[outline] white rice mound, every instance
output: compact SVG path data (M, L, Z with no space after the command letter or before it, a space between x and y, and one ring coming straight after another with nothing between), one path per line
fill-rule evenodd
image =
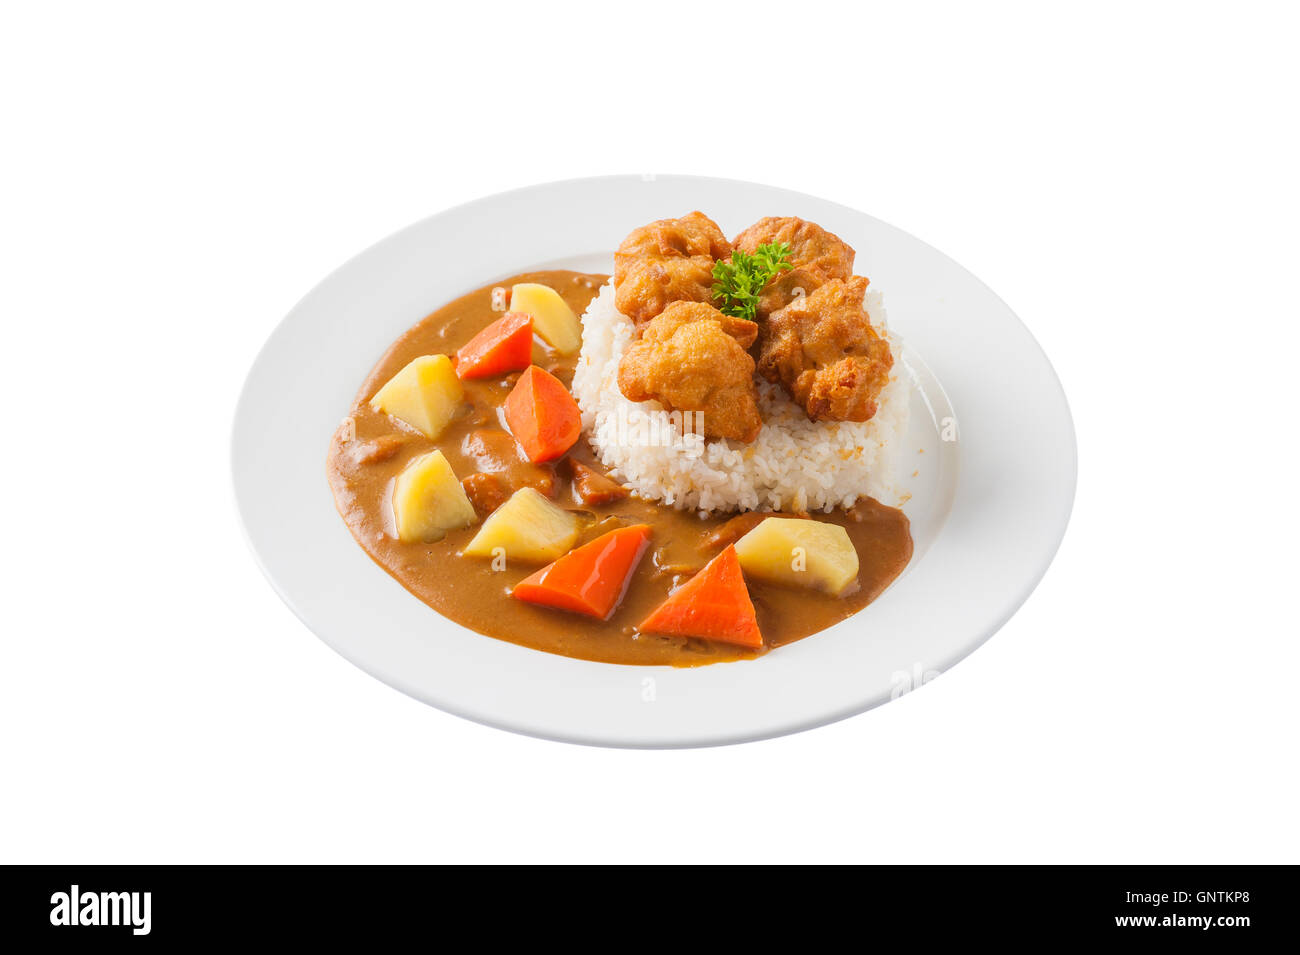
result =
M901 438L907 427L909 384L900 338L888 331L881 293L869 289L863 301L874 327L888 338L894 356L893 375L879 397L877 412L869 422L812 422L778 385L758 380L759 407L764 423L757 440L749 444L724 439L690 440L661 429L651 432L637 425L647 411L663 411L657 402L632 403L623 396L616 381L623 350L635 339L633 322L617 310L612 279L600 292L582 316L582 347L571 388L582 412L582 424L601 463L637 496L679 508L705 512L746 510L829 511L838 506L849 507L863 495L895 507L902 503L895 477ZM646 441L646 433L659 435Z

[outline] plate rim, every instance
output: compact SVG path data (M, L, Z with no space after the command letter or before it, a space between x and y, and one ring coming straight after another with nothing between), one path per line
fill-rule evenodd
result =
M994 290L947 254L897 227L838 202L763 183L696 175L613 174L557 180L519 187L471 199L420 218L360 250L323 277L296 302L267 335L253 359L241 385L231 421L228 442L231 488L241 533L258 566L278 596L315 636L354 665L392 688L443 711L481 724L536 738L593 746L639 749L695 748L748 742L814 729L864 712L896 697L875 692L850 703L774 727L757 727L751 732L731 730L683 736L629 737L593 731L547 729L444 699L433 699L427 692L348 653L315 624L259 550L241 488L239 463L241 428L251 409L251 386L282 330L322 291L358 265L454 214L557 188L635 185L646 182L670 182L774 192L815 204L837 207L844 215L864 219L908 239L962 274L1011 318L1032 346L1049 377L1063 417L1057 423L1068 440L1067 485L1060 499L1052 543L1033 573L1022 578L1019 587L1000 612L942 664L942 672L956 665L985 643L1010 620L1037 587L1052 564L1067 531L1077 491L1078 450L1073 418L1059 375L1031 330ZM536 655L552 656L468 631L478 640L511 647ZM605 669L614 665L577 661ZM331 515L341 528L342 522L331 507ZM941 388L947 383L941 376L935 376ZM321 458L322 486L324 449L322 442ZM356 383L348 383L348 391L355 391ZM651 668L627 666L628 671ZM890 289L884 289L888 306ZM931 356L920 353L923 363ZM759 661L745 661L751 667Z

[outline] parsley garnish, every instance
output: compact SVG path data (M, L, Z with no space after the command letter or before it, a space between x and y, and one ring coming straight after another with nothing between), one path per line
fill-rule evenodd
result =
M715 263L711 274L715 281L712 290L714 300L721 300L717 307L723 313L752 321L756 321L756 311L761 293L768 281L779 273L791 269L791 247L786 243L767 243L758 246L752 254L739 250L733 251L730 261L720 260Z

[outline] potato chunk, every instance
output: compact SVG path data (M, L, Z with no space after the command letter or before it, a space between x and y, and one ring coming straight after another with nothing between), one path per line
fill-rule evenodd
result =
M485 520L480 530L465 548L463 554L472 556L493 557L495 548L501 548L506 558L532 562L548 562L556 559L570 550L578 538L581 528L579 516L560 507L531 487L522 487Z
M855 583L859 567L858 557L846 530L841 526L810 519L769 517L734 544L744 573L761 580L819 590L837 596L842 595Z
M398 538L406 542L430 542L441 540L448 530L470 526L478 518L451 466L440 450L435 450L412 460L396 478L393 494L393 509Z
M463 388L450 360L446 355L417 356L378 391L370 401L370 405L374 410L389 414L412 426L429 438L436 439L454 415L463 397Z
M580 321L562 297L551 287L537 283L518 283L511 288L510 311L530 314L533 319L533 331L562 355L576 354L581 349L581 326Z

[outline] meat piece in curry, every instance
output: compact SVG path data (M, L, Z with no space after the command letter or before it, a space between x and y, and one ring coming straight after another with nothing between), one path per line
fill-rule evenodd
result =
M359 464L367 464L385 461L389 459L399 452L406 443L405 436L397 434L386 434L364 443L358 443L352 451L353 459Z
M700 412L699 429L706 437L729 438L745 442L754 441L762 426L753 376L756 363L746 350L755 340L757 328L753 323L726 315L703 303L673 302L645 327L641 339L626 350L620 363L618 381L621 392L631 401L657 400L666 410Z
M478 472L464 477L461 482L465 494L480 517L486 516L502 505L511 496L507 486L498 473Z
M480 427L472 430L462 438L460 451L466 457L474 461L479 472L500 475L500 485L508 489L507 494L522 487L531 487L549 497L555 493L555 471L550 465L530 463L520 450L516 440L507 432L497 427Z
M731 245L715 222L699 211L680 218L659 220L637 229L628 235L615 254L616 306L640 328L662 312L673 301L710 302L712 294L712 271L715 260L731 255Z
M770 316L758 363L759 371L770 380L780 382L813 420L867 421L876 413L879 393L888 382L893 360L889 345L872 326L862 301L869 281L857 275L847 281L831 279L806 297L799 298Z
M749 511L729 519L711 532L703 536L699 544L701 552L714 552L734 543L758 526L762 521L771 516L770 512Z
M629 493L624 487L593 468L576 460L569 459L569 469L575 494L581 502L587 505L603 505L626 498Z
M773 313L791 302L799 294L809 294L830 279L849 279L852 275L855 250L837 236L817 224L795 217L765 217L736 236L733 244L735 249L752 253L761 245L779 243L789 245L791 270L781 274L769 281L761 296L757 314L760 320L765 320Z

